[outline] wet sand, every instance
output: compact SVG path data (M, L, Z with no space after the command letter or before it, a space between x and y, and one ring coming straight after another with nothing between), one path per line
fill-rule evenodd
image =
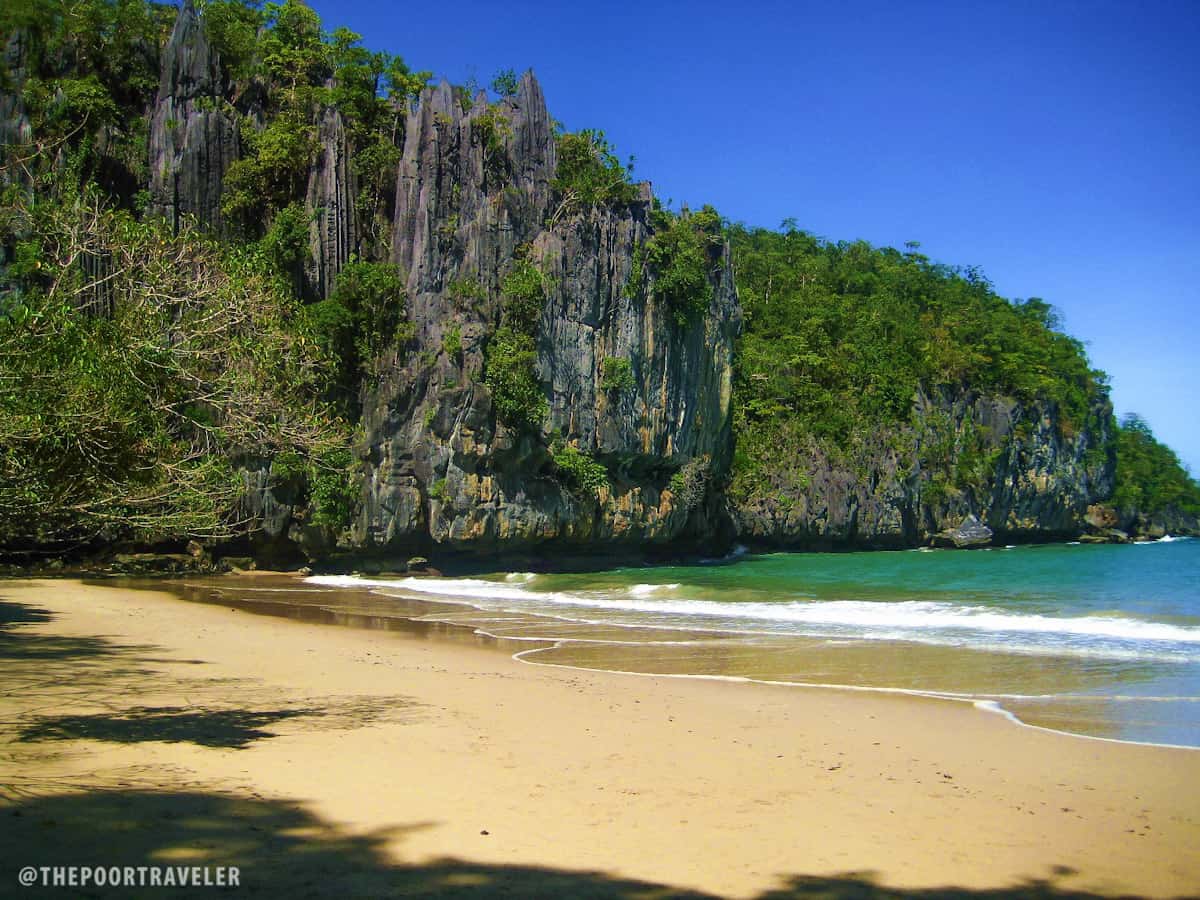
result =
M243 884L274 894L623 896L686 889L726 896L873 896L880 886L917 893L930 888L1062 892L1178 896L1200 891L1200 752L1089 740L1028 729L963 703L866 693L618 674L522 664L509 656L517 647L439 622L403 623L380 615L370 598L344 594L336 612L279 605L269 595L289 582L256 579L255 601L292 615L257 616L245 604L193 603L167 593L60 581L0 583L0 786L5 839L3 884L24 864L181 860L243 865Z

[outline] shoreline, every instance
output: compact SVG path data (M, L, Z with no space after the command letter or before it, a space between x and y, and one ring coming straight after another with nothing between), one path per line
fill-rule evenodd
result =
M641 597L681 585L646 577L647 584L627 585L639 575L625 572L621 583L634 598L630 607L622 593L611 609L587 599L589 586L582 583L541 582L525 597L534 574L516 572L482 581L445 578L425 587L418 578L361 576L314 576L306 579L307 589L354 588L399 602L428 604L421 613L515 643L514 657L531 664L624 674L726 678L756 683L839 690L857 690L967 702L1014 719L1018 724L1064 734L1152 746L1199 749L1200 733L1193 715L1194 692L1156 697L1154 690L1136 690L1141 681L1171 677L1172 656L1109 648L1097 658L1087 653L924 640L912 635L838 636L803 630L790 632L756 626L754 619L710 627L704 615L673 623L639 621L628 610L655 610L639 604ZM1085 628L1079 633L1126 634L1104 630L1106 619L1068 618L1063 621ZM671 582L688 580L686 570L672 571ZM621 590L616 582L598 585L605 591ZM1138 621L1119 620L1122 626L1143 627ZM449 605L455 611L444 616L436 611Z
M920 698L967 704L983 712L999 716L1020 727L1063 736L1121 744L1182 750L1200 750L1200 745L1097 734L1025 720L1019 711L1007 707L1004 702L1061 699L1055 695L1012 695L984 691L970 692L838 682L825 682L697 672L643 671L600 665L547 662L525 658L571 646L645 646L646 642L590 637L530 637L490 632L487 626L441 616L437 609L471 610L485 616L490 612L473 598L423 593L419 590L371 580L374 576L355 576L367 578L359 585L344 586L350 592L360 591L395 602L402 599L419 609L391 616L395 630L413 629L421 622L438 622L451 629L483 636L499 644L519 645L507 655L519 663L566 670L647 677L690 679ZM318 594L329 588L312 577L290 572L261 571L189 582L185 580L164 582L167 590L191 600L224 603L187 595L208 589L220 592L223 586L245 581L247 590L296 594ZM313 611L301 619L335 625L316 614L318 610L337 616L345 613L316 604L241 598L235 601L259 615L281 615L285 609L295 614L302 609ZM650 631L720 640L730 638L731 633L697 626L682 627L643 623L635 625L607 623L603 626L616 632ZM526 614L532 619L575 624L575 619L542 611ZM264 588L253 583L261 579L278 579L293 586ZM881 646L910 644L903 638L878 642ZM659 645L692 644L692 640L652 642ZM768 633L744 632L737 637L761 637ZM1153 698L1123 698L1147 702ZM139 589L154 583L142 580ZM989 651L969 650L971 655ZM359 624L351 627L378 627ZM402 591L402 596L387 591Z
M307 565L286 569L258 568L255 558L234 554L220 554L215 564L200 557L190 557L182 543L172 552L155 552L146 547L119 554L109 552L80 557L46 551L27 551L0 560L0 583L4 579L147 579L158 580L224 576L253 577L258 573L299 576L303 574L426 577L468 577L506 569L535 571L540 574L576 574L624 568L721 565L735 562L745 556L925 552L971 552L1065 546L1134 546L1200 539L1200 535L1181 532L1162 536L1134 535L1128 540L1082 540L1088 533L1031 537L1027 535L1009 536L986 545L970 547L936 546L929 543L891 545L827 542L780 544L750 540L732 540L727 551L716 556L698 544L684 548L657 548L663 552L640 552L617 546L599 552L568 547L578 552L565 552L551 565L547 565L547 550L520 552L501 549L488 555L460 552L440 554L427 548L399 554L373 554L309 560ZM418 552L429 555L430 569L405 571L405 561ZM15 561L19 555L30 556L42 555L38 563L23 564ZM120 563L118 556L143 558L141 563Z
M966 704L981 712L999 716L1015 726L1057 736L1129 746L1189 751L1200 751L1199 746L1108 737L1052 728L1023 721L1016 713L1006 709L995 701L913 689L825 683L771 680L737 676L698 674L642 672L626 670L596 668L553 663L541 663L525 660L522 655L538 651L531 649L512 654L512 659L531 665L575 671L599 672L614 675L648 678L669 678L794 688L806 690L861 693L899 696L933 701Z
M50 617L0 629L7 641L109 642L120 649L115 685L93 698L85 659L74 684L44 685L37 710L9 691L2 719L32 724L88 709L111 727L146 709L234 706L243 714L284 716L240 749L153 738L122 743L76 735L50 743L17 743L27 758L7 777L65 785L16 802L16 810L111 796L111 772L139 788L137 802L188 786L260 803L299 804L317 823L349 840L399 827L403 837L380 838L372 865L394 881L439 869L501 879L531 870L573 880L565 895L620 879L746 898L789 884L896 889L1019 890L1045 882L1051 891L1172 896L1195 892L1200 866L1192 851L1200 839L1200 756L1179 750L1023 728L960 703L839 689L797 691L773 685L645 675L641 678L520 660L428 621L423 632L333 628L276 616L245 615L213 603L187 602L162 591L74 582L0 582L0 599ZM95 822L70 827L71 838L125 841ZM21 816L16 836L21 850L39 846L37 823ZM279 855L262 846L244 871L274 871ZM29 663L30 678L44 674L46 662Z
M1105 736L1052 727L1023 720L1018 713L1004 707L1000 699L967 694L912 688L770 679L736 675L642 671L539 661L525 658L566 644L626 645L637 642L576 637L539 638L495 634L480 626L435 619L450 627L486 637L498 643L538 643L551 645L514 650L509 656L513 660L527 665L575 671L647 678L669 678L771 686L812 690L890 695L965 704L985 713L1000 716L1016 726L1065 737L1127 745L1200 752L1200 746L1196 745ZM485 611L467 599L440 598L436 599L410 591L406 599L433 608L443 604ZM729 633L695 627L685 629L655 624L625 625L609 624L614 629L626 628L681 633L706 633L718 638ZM554 618L544 612L529 615L535 618ZM373 586L368 581L360 590L371 592ZM397 621L413 623L413 619L401 615ZM270 611L256 610L259 614L272 615ZM290 606L286 601L278 601L281 607ZM396 600L394 594L379 594ZM269 573L276 576L289 573ZM257 600L260 604L273 602Z

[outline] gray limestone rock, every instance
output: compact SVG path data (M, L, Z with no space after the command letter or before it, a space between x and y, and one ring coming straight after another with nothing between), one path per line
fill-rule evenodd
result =
M943 530L934 536L933 543L938 546L951 546L958 549L987 546L991 543L993 535L992 530L978 520L975 515L971 514L955 527Z
M8 36L3 53L3 65L9 80L10 91L0 91L0 148L16 148L18 158L22 155L21 148L26 147L25 153L31 152L30 145L33 139L31 126L22 97L22 90L25 80L25 46L28 36L23 29L18 29ZM0 171L0 185L14 178L24 180L24 171L20 165Z
M354 207L355 185L350 163L350 150L341 114L330 107L323 112L318 129L319 154L309 176L306 199L306 211L311 218L309 244L310 258L306 265L305 280L308 293L312 296L325 299L332 293L336 276L355 251L357 243L357 226Z
M222 229L221 201L224 173L239 156L239 130L237 120L225 103L218 56L210 46L192 0L185 0L163 53L160 85L150 124L149 147L150 183L150 214L165 219L177 231L184 216L193 215L199 224L218 232Z
M1054 538L1072 539L1085 530L1089 506L1112 492L1115 464L1111 452L1091 452L1110 446L1108 427L1112 406L1102 400L1080 429L1065 434L1056 409L1048 405L1024 405L1006 397L947 389L915 395L911 422L884 427L849 452L837 453L815 442L780 447L777 466L764 476L768 482L748 500L730 501L730 514L742 540L778 547L912 547L928 543L937 533L955 528L966 516L974 516L998 537L1008 541ZM960 462L948 474L941 458L948 446ZM972 457L981 463L973 468L960 463Z
M407 274L408 312L416 338L363 393L367 475L355 541L369 548L429 547L480 553L599 542L632 548L710 534L720 510L714 502L687 510L666 487L671 473L692 459L704 459L718 477L727 470L731 452L730 412L733 341L741 324L727 249L713 278L713 299L705 315L682 329L652 299L627 293L635 247L649 237L648 199L625 206L581 210L553 219L556 149L552 125L540 87L527 72L516 95L489 106L482 94L465 113L446 82L425 91L407 121L404 151L398 174L393 259ZM547 398L549 415L536 435L514 430L496 417L484 379L487 342L499 324L501 284L521 246L546 275L547 296L538 327L536 373ZM610 483L595 497L579 497L555 473L546 447L557 437L607 465ZM611 392L600 385L607 358L628 360L635 382L627 391ZM451 359L442 348L449 328L460 328L462 351ZM488 134L500 134L500 149Z

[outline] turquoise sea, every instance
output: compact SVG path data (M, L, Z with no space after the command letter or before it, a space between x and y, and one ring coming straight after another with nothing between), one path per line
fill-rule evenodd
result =
M375 615L394 604L397 615L467 626L508 644L526 662L647 673L713 677L923 693L966 701L1015 717L1026 724L1100 737L1200 747L1200 540L1170 538L1140 545L1040 545L973 551L736 554L692 565L626 568L578 574L504 572L468 578L383 578L320 575L307 580L315 590L369 589Z

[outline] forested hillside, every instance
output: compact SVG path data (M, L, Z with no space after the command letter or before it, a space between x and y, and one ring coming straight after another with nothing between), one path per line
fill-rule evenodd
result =
M996 535L1012 540L1075 536L1082 524L1095 536L1121 540L1122 534L1194 530L1198 486L1136 416L1119 427L1113 420L1105 373L1093 369L1080 342L1062 332L1052 307L1040 298L1010 301L997 295L981 271L933 263L912 244L903 252L856 242L831 243L817 239L788 222L778 231L733 227L729 231L746 327L739 347L735 409L737 444L729 496L742 531L776 543L912 545L966 516L976 516Z
M1115 424L1104 379L1042 301L999 298L980 271L939 266L916 251L819 241L790 223L778 231L727 224L714 209L667 210L596 129L569 132L550 117L534 76L501 71L489 88L440 84L342 27L331 29L298 0L259 6L225 0L175 6L132 0L15 0L0 10L4 47L0 86L0 555L15 561L191 546L195 566L248 555L270 565L400 563L412 555L673 553L746 541L786 547L958 544L1195 530L1200 489L1140 420Z

